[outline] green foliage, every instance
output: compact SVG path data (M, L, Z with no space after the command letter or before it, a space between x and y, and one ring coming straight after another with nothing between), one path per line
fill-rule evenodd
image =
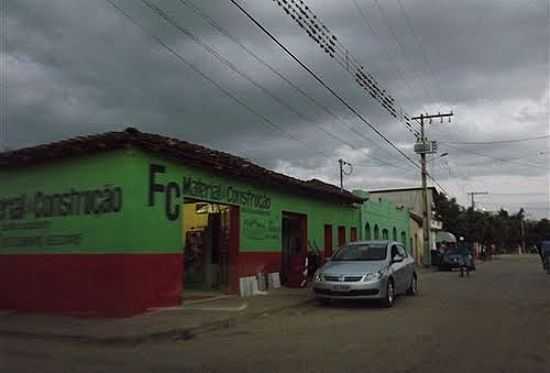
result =
M464 208L457 203L455 198L449 199L444 194L438 194L434 200L435 206L435 215L443 224L443 230L451 232L458 237L462 236L466 241L487 244L496 244L498 249L507 250L514 250L523 241L522 230L522 222L524 231L524 237L528 248L544 239L550 239L550 220L546 219L535 221L525 219L525 212L523 208L512 214L502 209L496 213L475 211L470 208Z

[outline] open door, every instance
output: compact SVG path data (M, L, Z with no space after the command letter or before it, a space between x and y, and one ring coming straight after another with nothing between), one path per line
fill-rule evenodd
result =
M301 287L305 279L304 273L305 269L305 261L307 254L307 221L305 215L289 213L283 213L282 220L282 244L281 271L280 275L282 284L289 287Z
M238 250L238 208L233 206L218 204L195 200L187 199L184 202L183 236L184 242L184 275L182 279L185 289L203 291L217 291L226 292L232 285L230 275L232 266L234 266L235 254Z
M351 227L350 234L350 241L353 242L357 241L358 240L357 233L357 228L355 227Z
M345 226L339 226L338 229L338 243L339 247L342 247L346 242L346 237Z

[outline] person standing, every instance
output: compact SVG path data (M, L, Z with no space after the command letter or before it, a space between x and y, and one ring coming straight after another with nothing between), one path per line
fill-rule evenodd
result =
M541 258L543 264L543 268L549 272L550 274L550 241L542 241L539 246L539 254Z

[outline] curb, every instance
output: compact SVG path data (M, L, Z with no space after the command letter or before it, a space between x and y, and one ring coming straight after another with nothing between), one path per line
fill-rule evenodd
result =
M244 315L229 317L225 319L206 323L195 327L185 328L177 328L164 331L148 333L132 336L123 336L101 337L82 335L75 335L51 333L41 333L22 331L0 330L0 337L23 338L27 338L56 341L81 343L86 344L107 345L134 346L148 341L172 339L175 340L189 340L203 334L233 327L239 323L254 320L268 313L275 313L279 312L306 304L310 304L314 301L310 296L304 301L251 313Z

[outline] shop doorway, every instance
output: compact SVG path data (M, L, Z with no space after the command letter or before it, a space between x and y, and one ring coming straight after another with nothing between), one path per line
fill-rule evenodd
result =
M282 221L282 244L281 269L280 276L282 284L289 287L300 287L305 278L303 273L305 268L305 260L307 253L307 220L305 215L289 213L283 212Z
M184 243L184 265L183 286L184 290L215 291L229 292L231 285L230 270L238 237L238 208L229 205L217 204L188 199L184 199L183 211L182 235Z
M339 248L345 245L346 241L346 235L345 226L339 226L338 229L338 244Z
M356 227L351 227L350 234L350 241L353 242L357 241L358 240L357 229Z

